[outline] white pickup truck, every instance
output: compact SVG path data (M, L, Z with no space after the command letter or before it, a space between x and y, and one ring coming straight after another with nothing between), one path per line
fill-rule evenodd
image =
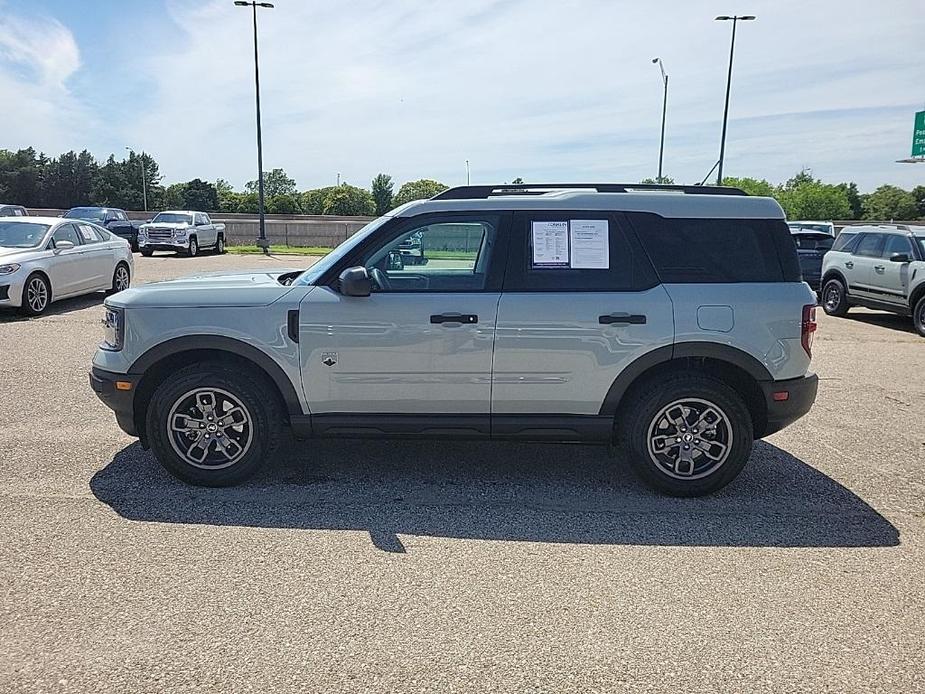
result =
M182 252L191 257L197 255L201 249L213 249L217 254L225 253L225 224L214 224L207 213L192 211L165 211L159 213L148 223L141 226L138 233L138 246L142 255L148 257L158 250Z

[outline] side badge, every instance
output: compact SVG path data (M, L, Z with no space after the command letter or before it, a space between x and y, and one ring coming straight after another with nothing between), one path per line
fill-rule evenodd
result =
M323 352L322 355L321 360L323 364L329 367L333 367L337 362L337 352Z

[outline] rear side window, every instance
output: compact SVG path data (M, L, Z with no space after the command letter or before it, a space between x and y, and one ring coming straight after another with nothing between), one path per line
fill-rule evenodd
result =
M514 224L514 239L510 248L503 291L565 292L576 291L606 292L641 291L656 286L658 281L654 271L634 237L626 232L622 216L605 212L583 211L567 212L552 211L544 212L516 213Z
M882 255L885 258L889 258L894 254L901 253L913 256L912 246L908 237L897 235L888 235Z
M858 243L854 252L855 255L866 257L880 257L881 255L885 240L885 234L864 234Z
M832 248L833 251L840 251L851 252L853 249L858 238L857 232L844 232L844 231L838 235Z
M629 217L662 282L671 283L798 282L801 278L797 253L789 228L783 220L725 219L696 219L664 218L654 214L630 212Z

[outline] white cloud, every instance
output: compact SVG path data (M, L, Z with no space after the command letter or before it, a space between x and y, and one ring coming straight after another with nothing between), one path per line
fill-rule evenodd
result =
M283 167L305 188L333 182L339 171L347 181L364 185L381 170L400 181L425 176L460 184L469 158L474 181L558 179L634 180L655 174L661 106L660 78L651 58L660 54L671 74L665 172L681 181L700 180L714 163L718 150L730 27L712 16L733 11L757 13L759 21L739 26L728 147L728 173L782 180L804 165L833 180L856 180L864 189L885 181L911 186L925 179L925 168L892 163L909 152L912 112L921 106L920 86L925 80L925 16L918 0L895 0L890 12L863 0L745 4L736 0L659 3L608 0L516 1L355 0L347 3L276 0L276 9L259 12L265 168ZM61 48L48 55L18 48L45 77L24 113L41 110L42 97L66 114L23 129L37 145L49 149L67 133L74 147L130 142L156 155L168 180L226 177L239 186L255 173L252 35L250 9L235 8L229 0L167 0L173 29L160 28L136 50L119 54L127 64L119 74L145 86L146 96L104 125L76 109L65 84L80 60ZM68 34L61 26L46 21L43 41ZM106 84L114 100L131 85ZM110 12L110 3L88 4L88 12Z

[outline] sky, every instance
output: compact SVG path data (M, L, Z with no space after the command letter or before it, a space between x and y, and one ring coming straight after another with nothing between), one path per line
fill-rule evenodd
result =
M894 163L910 154L914 113L925 108L925 3L921 0L722 0L556 0L274 0L276 7L258 13L265 170L282 166L303 190L342 181L367 187L377 172L389 173L397 183L424 177L464 185L468 159L472 183L500 183L519 177L531 182L634 182L657 174L663 89L654 57L661 56L670 78L664 172L680 183L700 182L718 159L732 23L713 21L718 14L755 14L757 21L738 24L725 161L725 175L765 178L777 184L805 167L827 182L855 181L864 192L887 182L908 188L925 183L925 164ZM238 188L256 175L252 18L250 8L234 7L232 0L0 0L0 148L34 147L50 155L87 148L99 158L124 155L126 146L152 154L159 162L165 182L225 178Z

